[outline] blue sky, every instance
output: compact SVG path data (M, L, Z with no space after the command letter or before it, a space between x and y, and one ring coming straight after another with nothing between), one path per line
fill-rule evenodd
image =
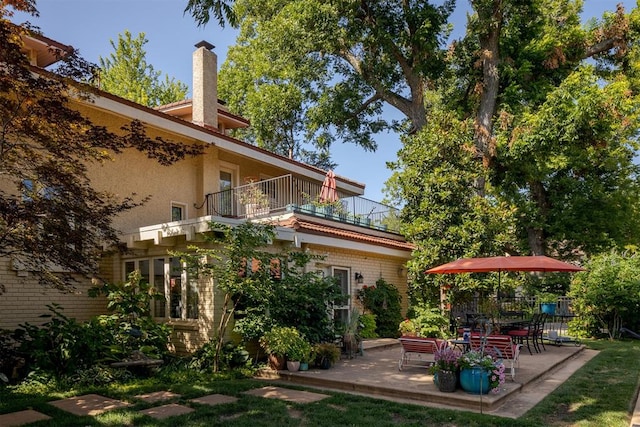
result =
M205 40L215 45L219 67L223 64L228 48L235 43L235 31L228 28L223 29L213 22L203 28L196 26L191 16L182 14L187 0L38 0L37 7L40 13L40 18L28 18L22 15L15 17L14 21L21 22L27 19L40 28L46 36L79 49L82 57L97 64L99 56L106 57L113 51L109 40L117 40L119 34L128 29L134 37L143 31L149 41L145 46L148 61L154 68L191 86L191 55L197 42ZM366 184L365 197L380 202L383 198L382 189L391 172L386 167L386 162L395 160L400 144L398 135L384 134L377 137L379 149L374 153L364 152L359 148L350 145L338 143L332 147L333 158L339 165L335 170L336 174ZM628 12L636 3L632 0L585 0L583 19L601 16L604 10L614 11L617 3L623 2ZM457 31L464 30L466 0L458 0L459 5L452 18ZM399 117L390 106L385 113Z

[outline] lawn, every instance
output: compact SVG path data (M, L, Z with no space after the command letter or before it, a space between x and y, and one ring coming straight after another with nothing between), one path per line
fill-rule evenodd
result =
M31 424L35 426L204 426L220 425L237 426L325 426L338 425L367 426L512 426L629 426L629 412L634 406L640 368L640 341L589 341L587 345L601 352L539 404L518 420L507 419L461 411L437 409L341 393L321 391L331 397L315 403L295 404L247 395L242 392L270 384L261 380L199 374L177 370L166 369L154 377L122 383L114 382L107 386L78 388L41 382L35 377L24 385L0 388L0 414L31 408L53 417L53 421ZM134 403L128 407L92 417L78 417L54 408L45 402L86 393L95 393ZM136 412L152 405L133 400L134 395L166 389L181 395L177 402L193 407L195 411L190 414L159 421ZM239 397L237 402L216 406L189 404L187 400L214 393Z

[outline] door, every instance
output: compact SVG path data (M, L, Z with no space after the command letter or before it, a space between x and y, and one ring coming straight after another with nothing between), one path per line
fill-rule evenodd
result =
M219 199L217 202L217 211L220 216L227 216L229 217L234 216L233 190L234 183L233 182L233 173L230 171L221 169L219 173L219 189L220 193Z
M333 267L332 270L332 276L336 278L341 289L341 292L344 297L344 302L340 305L334 306L334 321L336 325L342 324L344 325L348 324L350 315L350 300L349 296L351 295L350 274L350 270L345 268Z

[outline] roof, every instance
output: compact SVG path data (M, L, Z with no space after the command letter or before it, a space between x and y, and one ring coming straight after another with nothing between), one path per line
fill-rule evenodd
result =
M410 251L414 249L415 245L402 239L396 239L368 234L360 232L330 226L302 219L298 217L292 217L287 220L277 223L281 226L294 228L297 231L303 231L312 234L317 234L328 235L340 238L367 243L383 246L395 249Z

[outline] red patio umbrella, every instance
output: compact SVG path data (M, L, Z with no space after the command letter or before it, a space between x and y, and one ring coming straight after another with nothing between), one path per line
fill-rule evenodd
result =
M327 174L323 183L319 197L319 201L322 203L333 202L337 201L339 198L337 192L336 185L335 174L332 170L328 170Z
M426 273L435 274L458 273L516 271L567 272L585 271L583 268L545 256L494 256L496 257L472 258L464 258L426 270Z
M496 257L472 258L464 258L426 270L425 273L434 274L461 273L486 272L498 272L498 295L500 287L500 273L503 271L529 271L552 272L570 272L585 271L583 268L545 256L494 256Z

